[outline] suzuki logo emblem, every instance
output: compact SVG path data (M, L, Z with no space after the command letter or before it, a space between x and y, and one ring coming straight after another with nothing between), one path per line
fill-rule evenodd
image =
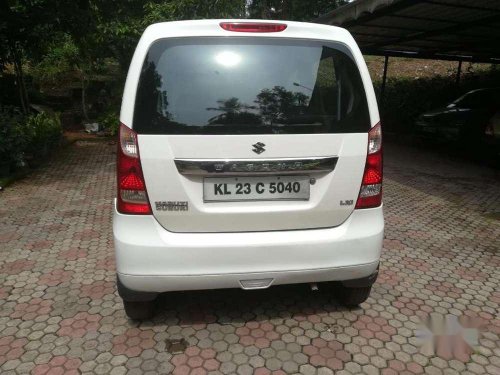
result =
M258 154L260 154L264 152L265 150L264 145L265 147L265 144L261 142L258 142L252 145L253 147L252 151Z
M223 163L215 163L214 166L215 171L220 172L224 170L224 168L225 164Z

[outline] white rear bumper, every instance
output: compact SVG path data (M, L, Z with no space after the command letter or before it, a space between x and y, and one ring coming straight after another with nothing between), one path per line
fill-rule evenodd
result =
M121 215L115 209L113 227L118 276L123 285L132 290L148 292L160 292L184 290L230 288L264 288L271 285L355 279L369 276L376 270L381 253L384 225L382 207L373 209L357 210L339 227L322 229L258 232L226 233L175 233L167 231L151 216Z

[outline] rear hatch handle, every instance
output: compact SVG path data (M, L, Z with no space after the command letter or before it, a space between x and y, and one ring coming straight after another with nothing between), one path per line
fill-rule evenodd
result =
M303 172L312 173L319 173L330 172L334 170L338 160L338 156L327 156L323 157L287 158L253 159L174 159L175 164L179 173L183 175L196 175L200 176L219 175L243 175L288 174L295 174Z

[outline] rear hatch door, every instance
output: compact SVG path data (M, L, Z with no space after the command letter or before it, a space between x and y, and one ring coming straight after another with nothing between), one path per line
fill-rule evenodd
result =
M352 212L358 195L366 159L367 133L371 126L365 90L355 61L343 45L333 42L278 38L238 37L174 38L159 40L150 47L140 77L134 111L133 129L138 133L140 155L149 198L155 217L162 226L173 232L227 232L283 230L334 227L344 222Z

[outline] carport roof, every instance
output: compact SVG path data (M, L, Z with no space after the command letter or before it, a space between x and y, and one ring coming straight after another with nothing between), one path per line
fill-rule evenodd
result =
M344 27L350 31L365 54L392 56L499 63L500 59L500 1L496 0L356 0L318 18L315 22Z

